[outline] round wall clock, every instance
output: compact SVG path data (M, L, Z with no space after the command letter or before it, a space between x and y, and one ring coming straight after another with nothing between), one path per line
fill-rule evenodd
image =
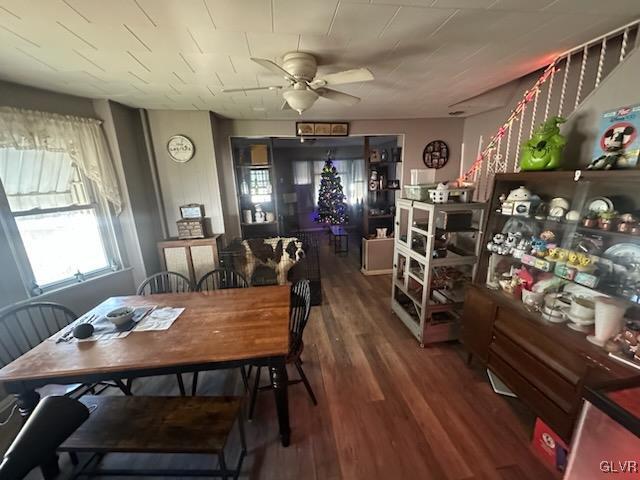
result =
M448 161L449 155L449 150L447 144L441 140L436 140L427 144L423 152L423 163L429 168L433 168L438 169L444 167Z
M170 156L173 160L179 163L185 163L192 159L195 153L195 146L191 139L183 135L174 135L169 140L167 144L167 149Z

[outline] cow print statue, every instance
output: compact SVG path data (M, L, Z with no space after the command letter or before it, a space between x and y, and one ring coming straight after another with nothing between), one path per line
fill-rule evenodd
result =
M265 239L250 239L233 242L227 250L234 254L234 268L243 274L246 279L251 283L254 272L258 266L266 266L275 270L277 277L278 284L282 285L286 284L289 270L299 261L305 257L302 243L297 237L277 237Z

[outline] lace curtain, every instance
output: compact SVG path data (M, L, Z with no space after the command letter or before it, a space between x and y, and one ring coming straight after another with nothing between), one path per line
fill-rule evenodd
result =
M35 150L66 153L84 176L92 182L101 196L112 203L117 213L121 212L122 204L118 183L106 140L99 120L88 118L61 115L7 107L0 107L0 148L11 148L19 150Z

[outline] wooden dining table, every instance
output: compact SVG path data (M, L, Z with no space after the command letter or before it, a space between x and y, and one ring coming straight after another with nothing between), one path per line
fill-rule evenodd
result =
M290 431L288 401L288 380L285 361L289 348L289 325L290 291L289 286L268 286L264 287L219 290L208 292L115 297L109 298L87 313L101 316L118 307L151 305L185 308L168 330L132 332L124 338L82 342L56 342L57 338L65 334L66 328L40 344L0 370L0 382L8 392L17 395L18 410L23 417L28 417L39 401L38 388L48 384L91 383L108 380L118 380L177 373L233 368L249 364L268 367L275 397L281 443L287 447L290 442ZM57 461L55 465L43 465L44 476L51 477L57 473Z

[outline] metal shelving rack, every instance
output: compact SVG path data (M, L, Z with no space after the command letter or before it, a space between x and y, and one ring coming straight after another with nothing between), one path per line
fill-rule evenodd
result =
M432 288L434 267L464 267L470 271L471 282L475 278L478 260L482 247L482 230L486 216L486 203L452 203L438 204L402 199L396 202L394 257L391 306L394 313L398 316L417 339L421 346L430 343L456 339L458 332L458 312L462 305L462 298L453 300L443 298L441 291ZM453 212L472 212L472 226L466 229L448 230L437 228L444 216ZM436 247L436 235L447 233L451 237L447 247L446 257L434 258ZM435 321L433 314L447 312L450 321Z

